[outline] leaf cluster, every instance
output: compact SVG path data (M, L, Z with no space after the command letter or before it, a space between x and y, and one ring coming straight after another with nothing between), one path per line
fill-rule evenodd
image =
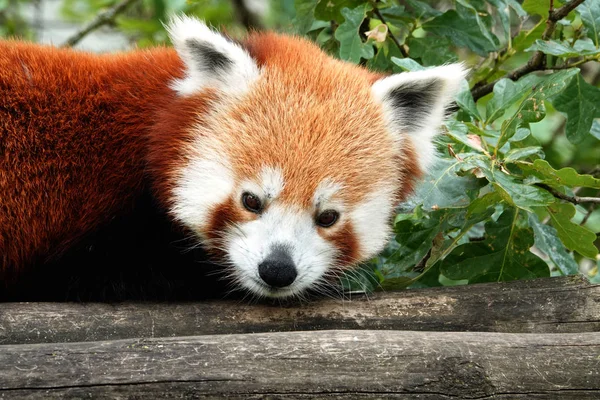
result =
M565 4L548 0L525 0L522 4L514 0L435 1L296 0L295 26L332 54L344 60L387 72L411 71L460 60L472 67L472 73L457 96L455 111L443 127L438 145L440 158L411 199L400 209L395 221L395 239L371 265L372 273L369 279L348 278L346 284L353 288L391 288L499 281L576 274L584 266L589 277L598 279L598 249L599 213L594 211L600 192L597 166L600 162L600 72L597 62L600 58L600 0L573 1ZM596 170L592 174L580 173L581 170Z

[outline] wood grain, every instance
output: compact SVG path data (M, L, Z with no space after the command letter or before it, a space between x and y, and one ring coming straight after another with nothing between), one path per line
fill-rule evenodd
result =
M600 333L574 334L529 334L453 332L351 331L316 331L183 337L168 339L134 339L94 342L0 346L0 398L208 398L226 395L233 398L245 396L280 398L293 398L307 396L342 398L366 397L443 398L598 398L600 394Z
M250 333L281 331L304 331L336 329L443 331L462 331L539 333L600 332L600 285L592 285L580 277L566 277L539 280L391 292L354 297L350 301L334 300L318 300L302 304L250 304L229 300L195 303L136 303L116 304L86 303L0 303L0 344L97 341L130 338L171 337L211 334Z

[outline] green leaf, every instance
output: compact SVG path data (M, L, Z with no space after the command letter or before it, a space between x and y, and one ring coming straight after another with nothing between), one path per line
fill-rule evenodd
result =
M425 19L438 16L442 14L442 13L429 5L425 2L417 0L406 0L405 3L412 9L415 16L420 19Z
M315 19L314 14L315 8L317 3L313 0L295 0L294 5L295 5L296 15L294 19L294 25L299 32L303 34L309 31Z
M524 30L520 31L518 35L513 39L513 49L516 51L522 51L527 48L531 46L537 38L541 37L546 26L544 20L540 20L532 29L528 30Z
M332 21L341 22L344 18L341 11L345 7L350 9L354 9L365 2L361 0L319 0L314 9L314 15L317 19L327 21Z
M495 149L501 149L504 144L511 139L522 125L526 125L532 122L537 122L544 118L546 114L545 104L540 98L539 93L537 93L529 96L522 102L513 116L503 122L499 139Z
M512 117L504 121L502 125L500 137L495 149L499 149L518 132L519 128L532 122L537 122L544 118L546 112L545 107L544 100L557 95L566 90L566 88L578 73L576 68L558 72L545 77L528 77L523 84L526 88L533 84L532 91L520 105ZM506 98L499 101L499 107L508 107L510 100L518 96L511 92ZM497 114L492 111L493 115Z
M498 192L493 191L487 193L481 197L477 198L468 206L468 215L474 215L483 213L491 207L494 207L502 202L502 199Z
M340 278L340 282L345 293L350 292L372 292L379 288L379 280L378 271L374 270L372 265L366 265L359 268L345 272Z
M490 4L497 8L497 15L499 15L502 26L504 32L505 40L508 41L511 33L510 28L510 9L507 3L501 0L488 0ZM521 6L517 4L519 9L522 10Z
M449 214L446 210L441 210L430 213L428 217L415 220L413 219L403 220L396 223L394 229L396 233L395 239L398 244L397 249L388 257L388 262L394 264L394 269L398 271L406 271L413 267L423 259L431 247L435 236L441 231L443 222Z
M578 68L572 68L570 69L564 70L542 77L542 81L541 84L536 84L535 91L538 96L543 99L548 99L560 93L566 89L568 85L579 72Z
M594 120L590 131L590 134L599 140L600 140L600 120Z
M501 3L504 3L515 11L518 16L522 18L526 18L528 17L528 13L524 10L521 4L516 0L500 0Z
M396 66L392 63L391 59L398 57L402 57L399 49L392 42L391 44L389 40L378 48L376 53L374 57L368 61L367 65L370 69L378 71L383 71L387 72L391 70Z
M600 117L600 89L588 84L581 76L581 74L577 74L575 78L571 79L567 87L560 93L551 100L553 106L567 116L566 135L569 141L574 144L581 143L590 132L594 118Z
M549 205L555 201L554 196L544 189L520 183L513 177L497 170L493 172L493 186L507 203L512 204L520 208L530 211L532 207Z
M481 222L490 218L495 211L494 207L500 200L496 193L490 193L477 199L466 209L455 209L454 213L448 215L447 227L442 227L442 231L452 228L457 228L461 229L451 238L444 240L444 236L439 234L434 239L429 258L426 263L426 269L425 273L434 266L439 266L439 261L443 259L458 245L468 240L468 235L472 232L474 227Z
M468 279L469 283L497 281L506 281L520 279L529 279L549 276L548 265L529 251L534 241L531 229L520 227L518 223L518 213L513 208L504 211L497 221L490 221L485 225L487 236L485 242L469 243L456 247L442 263L440 270L443 275L453 280Z
M583 23L587 30L587 36L591 38L598 47L600 44L600 1L596 0L589 0L584 2L575 9L579 14L581 18Z
M529 75L518 81L516 83L509 79L502 79L495 84L493 90L494 95L488 102L486 106L486 124L490 124L498 118L502 116L507 109L515 104L531 92L535 85L540 82L540 79L534 75Z
M435 36L427 36L423 38L417 38L411 37L408 43L411 58L419 58L424 66L432 66L455 62L459 59L458 58L455 52L451 51L451 43L448 39Z
M556 170L546 161L539 158L532 163L519 162L518 165L526 176L533 176L539 179L536 181L553 186L586 187L600 189L600 180L590 175L579 174L575 169L568 167Z
M420 64L413 60L409 58L405 58L391 57L391 61L396 65L401 68L402 71L416 71L425 70L426 68L420 65Z
M598 254L598 250L594 244L596 237L594 233L585 227L579 225L572 222L571 219L575 216L576 210L574 205L569 203L556 203L547 207L552 224L557 231L560 239L569 250L576 251L586 257L593 259Z
M473 195L480 185L477 179L471 174L462 177L457 174L463 166L462 161L449 159L439 159L424 180L418 185L413 197L418 203L423 204L424 209L449 208L463 207L469 204Z
M479 27L481 35L485 37L489 42L493 44L496 49L499 45L499 41L495 34L491 31L495 24L494 20L484 7L480 3L479 9L472 5L473 4L477 5L477 2L472 0L456 0L456 10L460 16L466 19L474 19Z
M528 146L530 147L516 148L512 149L505 155L504 162L508 163L511 162L532 156L533 155L542 156L543 152L542 147L538 146Z
M551 0L525 0L522 5L523 9L530 14L535 14L540 15L546 20L549 14L550 4ZM554 3L554 9L560 6L562 2L555 0Z
M600 49L596 48L593 42L589 39L580 39L572 46L567 42L561 42L554 40L543 41L538 39L533 44L533 45L526 49L527 52L540 51L547 54L568 58L600 54Z
M456 142L464 145L481 153L481 148L477 146L478 145L468 138L469 128L464 123L451 119L446 122L445 126L447 130L446 134Z
M400 277L387 278L381 282L381 287L384 291L388 291L399 290L404 289L414 283L414 278L409 277L405 276L398 276Z
M367 64L368 68L374 71L380 71L385 72L390 68L390 64L384 46L378 48L376 52L374 57L369 60Z
M546 254L564 275L573 275L578 273L579 271L578 265L571 254L566 251L565 247L559 238L556 229L548 225L542 224L534 213L529 213L529 222L533 229L535 240L535 246L541 251Z
M486 56L490 52L495 51L498 45L497 41L492 40L482 33L478 20L477 13L464 14L460 15L454 10L449 10L440 16L423 24L423 29L439 36L448 38L453 43L460 47L467 47L482 56Z
M355 63L359 63L361 58L368 59L373 58L374 54L373 44L368 43L364 43L359 33L359 29L366 16L366 11L371 8L369 4L364 4L354 9L344 8L340 11L346 20L335 30L335 37L340 43L340 58Z
M464 79L461 83L460 92L456 96L456 102L459 107L473 117L480 121L482 120L481 116L474 101L473 97L469 88L468 82Z
M519 142L524 140L530 136L531 132L529 128L520 127L522 128L517 128L516 132L509 140L509 142Z
M396 5L392 5L392 6L384 8L380 8L380 12L384 17L388 17L387 20L392 20L396 22L408 19L413 20L414 18L414 13L410 13L406 12L405 6Z

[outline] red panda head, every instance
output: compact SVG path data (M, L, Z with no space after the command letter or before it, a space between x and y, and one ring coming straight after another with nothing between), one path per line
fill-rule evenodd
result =
M445 109L465 75L465 69L458 64L384 77L354 65L333 59L304 39L267 33L254 33L241 45L211 30L198 20L182 17L173 20L168 29L175 47L186 68L184 76L172 82L172 88L188 109L197 106L192 123L184 127L185 140L179 141L167 175L168 204L175 219L192 231L229 266L231 275L239 285L258 295L281 297L296 295L308 288L319 286L340 271L372 257L382 250L389 238L394 207L411 192L414 180L432 163L434 155L432 139L442 121Z

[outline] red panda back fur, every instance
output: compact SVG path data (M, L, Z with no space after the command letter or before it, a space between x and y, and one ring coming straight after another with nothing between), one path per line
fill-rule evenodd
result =
M58 255L83 236L132 206L143 185L147 131L155 121L157 110L164 108L175 96L167 85L168 81L182 73L182 64L174 50L160 49L102 56L14 41L0 41L0 272L7 274L35 262L43 262Z

